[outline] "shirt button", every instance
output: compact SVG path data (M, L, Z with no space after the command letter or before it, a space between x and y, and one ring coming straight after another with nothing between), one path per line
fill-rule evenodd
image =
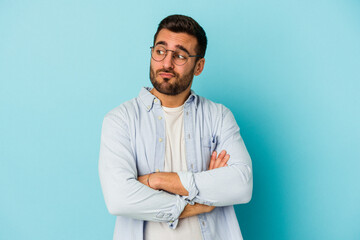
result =
M193 164L191 164L191 169L193 169Z
M202 225L205 226L205 221L202 221Z
M189 133L188 136L189 140L191 137Z
M156 104L158 100L156 99L154 101Z
M158 119L161 120L163 118L160 116L158 116Z
M164 140L161 138L159 138L159 142L162 142Z
M147 108L150 109L150 105L148 105Z
M189 114L189 112L186 112L187 117Z

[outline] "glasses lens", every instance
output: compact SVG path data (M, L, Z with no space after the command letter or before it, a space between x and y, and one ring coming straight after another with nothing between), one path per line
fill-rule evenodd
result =
M165 58L166 54L166 49L164 47L160 46L155 46L152 50L152 58L156 61L161 61Z
M183 65L187 62L188 58L188 54L184 51L180 50L176 50L173 54L173 59L175 64L178 65Z
M152 50L151 54L152 58L156 61L161 61L165 59L167 51L169 51L173 52L172 55L173 63L177 65L184 65L187 61L189 57L189 56L185 51L178 49L174 51L168 50L167 50L163 47L158 45L158 46L153 47Z

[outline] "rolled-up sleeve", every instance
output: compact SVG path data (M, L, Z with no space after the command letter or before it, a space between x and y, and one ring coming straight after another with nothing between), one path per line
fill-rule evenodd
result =
M188 196L183 196L183 199L188 203L192 205L195 203L194 200L194 199L198 194L199 192L195 184L194 176L192 172L181 171L177 172L177 173L184 187L188 192L189 193Z
M228 163L228 166L206 171L194 173L190 172L178 172L179 177L182 184L189 193L189 196L184 198L192 203L195 202L212 206L225 206L246 203L250 201L252 196L253 182L252 165L250 157L243 140L240 135L240 130L232 113L226 107L222 107L222 118L219 122L221 125L219 129L217 146L215 150L219 152L225 149L230 156Z
M138 176L136 164L136 158L130 137L126 118L119 112L113 113L111 112L105 116L102 127L99 163L99 173L101 185L106 205L110 213L114 215L119 215L141 220L163 222L168 222L170 228L176 228L179 217L187 203L181 196L172 194L162 191L154 190L136 180Z

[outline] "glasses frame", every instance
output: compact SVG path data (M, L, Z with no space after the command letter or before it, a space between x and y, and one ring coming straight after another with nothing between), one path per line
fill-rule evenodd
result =
M152 46L150 47L151 51L151 57L154 61L159 62L163 61L166 57L168 53L168 51L175 53L177 51L175 50L171 50L164 48L166 47L160 46L161 47L165 49L165 54L163 59L161 60L157 60L153 58L153 53L152 55L154 48L157 46ZM176 64L174 59L172 55L172 59L171 57L173 63L178 66L182 66L184 65L188 62L188 58L183 64ZM184 51L188 56L189 57L196 57L203 58L203 56L199 55L191 55L187 53Z

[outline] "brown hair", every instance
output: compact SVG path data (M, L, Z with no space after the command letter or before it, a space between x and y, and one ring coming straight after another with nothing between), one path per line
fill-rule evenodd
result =
M206 34L203 28L192 18L187 16L181 15L170 15L162 20L159 24L157 31L154 36L154 45L159 32L163 29L167 29L173 32L178 33L186 33L195 37L197 37L196 38L198 42L196 50L197 52L196 54L201 56L204 57L205 55L207 44L207 39ZM199 59L202 57L198 58Z

